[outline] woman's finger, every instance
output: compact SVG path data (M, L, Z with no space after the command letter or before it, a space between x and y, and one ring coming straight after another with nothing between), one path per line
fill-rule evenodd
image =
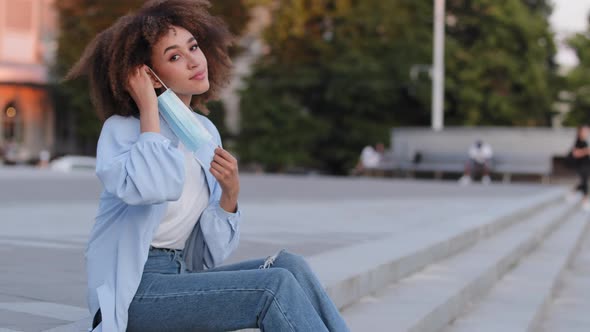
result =
M228 172L226 168L225 168L221 165L218 163L216 163L215 161L211 163L211 167L216 170L216 171L222 175L224 175Z
M235 162L236 160L231 154L222 148L220 147L219 147L215 149L215 154L221 156L222 158L231 162Z
M219 181L220 181L222 177L221 173L212 167L210 169L211 174Z
M225 159L221 156L216 154L213 159L216 162L223 166L228 168L232 168L233 167L233 163L232 162Z

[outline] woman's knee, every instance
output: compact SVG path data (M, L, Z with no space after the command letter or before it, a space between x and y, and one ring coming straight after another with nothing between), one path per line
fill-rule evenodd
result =
M294 275L287 269L280 267L276 267L267 270L268 281L267 286L273 292L277 293L286 289L288 289L298 284L296 279Z
M301 273L307 273L310 269L308 264L303 256L296 254L290 252L286 250L282 250L277 259L277 267L281 267L289 270L292 274Z

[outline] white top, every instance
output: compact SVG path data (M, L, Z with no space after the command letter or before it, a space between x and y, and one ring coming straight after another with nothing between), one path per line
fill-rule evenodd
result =
M469 150L469 157L479 163L483 163L492 158L493 154L493 153L492 149L490 145L485 143L482 143L481 147L478 148L476 144L472 145Z
M361 159L362 165L366 168L374 168L378 166L381 161L381 155L371 146L367 146L362 150L361 155Z
M204 173L200 165L190 151L186 149L182 143L179 143L179 148L184 153L185 159L185 179L182 194L178 200L169 202L165 216L158 227L153 237L151 245L158 248L179 249L184 249L186 241L190 235L201 214L208 205L209 197L209 192Z

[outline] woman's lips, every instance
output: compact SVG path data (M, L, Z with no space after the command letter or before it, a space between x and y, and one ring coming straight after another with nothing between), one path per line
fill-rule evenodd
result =
M192 77L191 76L190 80L198 80L200 81L205 79L207 75L206 69L202 71L197 73Z

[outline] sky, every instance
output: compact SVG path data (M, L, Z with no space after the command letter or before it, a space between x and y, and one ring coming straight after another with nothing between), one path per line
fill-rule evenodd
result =
M553 0L554 9L550 21L553 30L556 34L558 49L558 53L555 60L561 65L565 67L575 66L577 62L576 55L561 42L567 36L577 32L585 31L587 28L588 15L590 14L590 0Z

